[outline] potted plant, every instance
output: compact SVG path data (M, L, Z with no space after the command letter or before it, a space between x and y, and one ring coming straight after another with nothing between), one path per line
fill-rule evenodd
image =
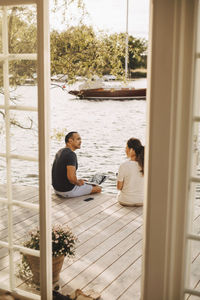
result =
M59 280L59 274L62 268L63 263L65 256L72 257L75 255L75 245L78 240L76 236L72 233L71 229L67 226L57 225L52 226L52 271L53 283ZM33 281L35 284L39 284L40 278L40 258L29 254L23 254L22 261L23 271L24 275L30 271L32 272ZM23 242L23 246L33 249L38 250L40 249L40 229L36 228L30 232L27 237L25 242Z

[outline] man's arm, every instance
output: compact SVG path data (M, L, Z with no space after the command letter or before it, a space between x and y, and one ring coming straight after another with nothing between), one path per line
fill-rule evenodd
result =
M67 177L70 182L71 183L75 185L76 185L80 186L84 184L84 180L80 179L78 180L76 176L76 170L75 166L68 165L67 168Z

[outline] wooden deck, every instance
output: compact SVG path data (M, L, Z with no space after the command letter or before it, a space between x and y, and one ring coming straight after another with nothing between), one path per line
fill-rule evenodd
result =
M52 193L52 223L68 224L74 233L78 236L79 242L77 245L76 256L73 261L65 260L60 278L61 292L65 294L69 293L73 290L79 288L86 290L91 288L101 293L101 300L110 300L114 299L127 300L131 299L136 300L140 300L140 287L141 267L143 208L122 207L116 201L115 196L106 194L94 195L94 200L87 202L83 201L87 196L66 200L58 197ZM38 213L22 208L14 207L13 222L14 220L14 239L16 244L20 244L24 240L26 233L34 227L38 225ZM13 199L34 203L38 203L38 189L34 187L13 186ZM0 248L0 285L8 281L9 276L8 271L8 251L4 248ZM0 239L6 241L8 236L7 215L7 211L1 204L0 209ZM28 290L28 287L17 278L17 284L19 288ZM5 195L5 186L0 186L0 197ZM15 256L16 263L20 260L17 252Z
M83 201L87 196L66 200L58 197L52 192L52 223L68 224L79 239L76 252L76 258L72 261L65 259L60 278L61 293L68 294L73 290L79 288L86 290L91 288L101 293L101 300L140 300L140 286L141 268L143 208L123 207L117 203L114 195L102 194L94 196L94 200L87 202ZM13 236L16 244L21 244L29 231L38 225L38 213L24 208L14 207L13 214L14 231ZM200 289L200 270L199 266L200 258L200 251L199 242L193 242L191 265L190 288ZM13 199L34 203L38 203L38 189L34 187L20 186L13 186ZM8 254L8 250L5 248L0 248L0 288L9 280L8 268L9 263ZM5 206L0 205L0 240L8 241L8 225L7 216L8 212ZM198 198L195 207L193 227L193 233L199 233L200 223L200 202ZM30 290L21 280L17 279L17 286L22 289ZM6 194L5 186L0 186L0 197L4 197ZM17 251L14 258L17 264L20 259L19 253ZM192 296L188 296L184 299L195 300L200 297Z

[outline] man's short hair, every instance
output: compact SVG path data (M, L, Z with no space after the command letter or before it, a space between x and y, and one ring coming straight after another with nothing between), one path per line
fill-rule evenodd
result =
M68 143L69 139L73 137L73 134L78 133L74 131L71 132L69 132L65 137L65 143Z

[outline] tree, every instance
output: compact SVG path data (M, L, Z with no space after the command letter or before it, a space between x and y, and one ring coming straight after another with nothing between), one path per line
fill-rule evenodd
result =
M92 28L83 25L76 27L71 27L64 32L60 33L53 31L51 35L51 68L52 74L57 74L59 73L68 75L69 79L73 79L76 75L83 76L88 76L93 70L93 64L95 59L98 43L96 37Z
M129 68L131 69L142 68L146 68L147 66L147 57L146 53L147 49L147 41L144 39L140 39L129 36L128 46L129 50Z
M12 7L8 12L8 43L9 53L16 53L14 54L23 53L37 53L37 33L36 24L33 22L34 18L35 12L29 9L21 7ZM13 60L9 62L9 68L10 84L12 85L23 84L27 78L31 78L36 71L36 62L28 60ZM2 69L2 64L0 67L1 69L0 75L1 73L0 82L0 88L3 84ZM21 14L23 10L23 19ZM2 40L1 43L0 47L2 47Z
M70 81L75 80L76 76L82 76L90 78L94 75L101 76L105 74L111 74L116 76L120 79L124 78L125 60L125 34L113 34L109 35L104 32L99 33L95 33L92 27L84 25L84 18L87 14L84 4L84 0L52 0L54 5L53 9L55 13L62 12L63 17L63 21L66 25L66 30L62 32L54 31L51 32L51 74L63 74L67 75ZM23 6L21 7L11 7L8 12L8 33L9 53L37 53L37 38L36 15L36 11L34 7ZM37 68L36 61L24 60L15 60L9 62L9 67L10 85L15 86L24 84L27 79L33 78ZM146 67L146 55L147 43L144 39L139 39L129 36L129 68L132 69ZM67 12L71 5L76 5L79 9L80 14L76 20L78 26L69 26L71 18ZM3 93L3 79L2 74L3 66L0 62L0 93ZM14 125L21 126L16 120L12 120ZM0 38L0 50L2 47L2 41ZM0 114L5 117L4 113L0 110Z
M76 26L72 26L62 32L54 31L51 32L51 74L64 74L68 76L69 80L74 80L76 76L83 76L89 78L94 75L101 76L105 74L111 74L117 76L119 79L124 77L125 61L125 34L113 34L109 35L103 32L96 34L91 26L87 26L82 24L84 16L84 7L83 0L65 0L59 1L53 0L57 13L60 9L65 16L66 8L73 4L79 6L82 13L80 19L80 25ZM32 9L28 9L24 7L12 7L9 13L9 53L29 53L37 52L37 43L36 12ZM10 84L15 85L23 84L28 79L33 78L36 71L36 62L28 60L16 61L9 62ZM129 69L133 69L146 67L146 54L147 44L145 40L135 38L129 35ZM0 84L2 87L2 77L0 77ZM62 3L63 5L57 6ZM0 67L2 69L2 64Z
M26 7L11 7L8 11L8 49L10 54L27 53L32 53L37 52L37 41L36 18L33 17L36 15L34 10ZM13 86L20 85L24 83L26 79L32 77L36 70L36 62L28 60L11 60L9 63L9 77L10 85ZM28 126L24 125L15 118L11 116L10 121L12 125L25 129L32 129L33 122L28 116L29 122L30 122ZM4 94L3 93L3 66L1 63L0 68L0 93ZM20 99L17 99L12 97L10 91L10 101L13 102ZM5 119L5 112L2 110L0 110L0 115ZM0 40L0 48L2 48L2 40Z
M70 81L73 80L77 74L79 76L84 76L89 78L93 75L97 75L101 76L105 74L110 74L115 75L119 78L124 77L125 61L125 34L114 34L110 35L103 33L99 35L95 34L93 28L82 24L81 26L71 27L65 31L60 33L54 30L51 34L51 68L52 74L67 74ZM145 67L146 62L145 62L144 57L147 46L146 45L146 41L129 36L129 67L132 68Z
M20 6L18 7L11 7L8 11L8 41L9 53L37 53L37 29L36 24L37 20L36 15L36 6ZM29 78L33 78L36 71L36 61L24 60L13 60L9 62L9 80L11 86L15 86L23 84ZM72 3L76 3L83 15L84 7L82 0L59 0L60 8L59 5L55 6L56 9L62 9L65 15L66 6ZM29 129L32 128L32 121L30 118L30 126L28 127L24 126L14 118L11 118L11 124L25 129ZM0 63L0 93L4 93L3 88L3 65L4 64ZM0 109L0 115L5 119L5 112ZM2 49L2 31L0 37L0 49ZM53 0L54 4L58 4L58 0ZM13 97L10 96L10 101L13 101ZM0 129L2 132L2 127L0 123ZM0 26L0 30L2 30L2 26Z

